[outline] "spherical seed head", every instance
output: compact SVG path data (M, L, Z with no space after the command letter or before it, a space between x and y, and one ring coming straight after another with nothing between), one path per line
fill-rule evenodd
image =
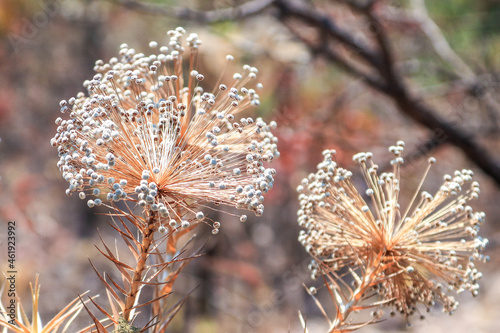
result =
M357 267L364 271L373 270L379 273L375 284L379 287L378 293L401 313L408 316L414 313L418 303L427 307L434 302L442 303L445 312L453 312L458 304L448 292L468 290L475 296L479 287L477 281L483 275L475 268L474 261L486 260L481 253L488 241L478 236L479 228L484 221L484 212L474 212L466 203L478 196L478 184L472 181L472 172L468 170L456 171L453 176L447 176L439 191L433 195L417 189L413 200L406 209L400 209L398 202L401 184L399 178L401 162L393 163L393 171L379 174L373 163L366 153L359 153L353 158L360 166L369 187L364 198L354 186L350 172L337 166L326 153L316 172L303 181L300 189L298 219L299 224L307 229L298 238L308 252L332 270ZM404 144L400 142L389 149L400 160ZM436 162L431 158L429 167Z
M185 29L169 30L170 41L168 48L151 41L150 46L156 54L147 57L124 44L120 47L121 59L113 58L107 63L98 60L95 67L97 74L83 85L88 89L88 96L80 93L69 102L61 101L60 106L67 119L57 118L57 132L50 143L58 149L60 160L58 165L64 177L70 184L68 192L92 193L107 198L104 204L109 204L122 200L138 203L143 209L173 212L177 209L183 210L181 218L191 221L199 218L195 207L199 204L214 203L238 207L261 215L263 208L262 203L256 204L246 200L247 191L237 192L237 188L251 187L265 194L273 186L275 171L266 167L268 163L278 156L277 141L271 131L276 124L269 125L261 119L245 118L245 124L234 123L238 113L259 104L259 95L248 92L258 85L255 79L257 71L250 68L226 82L218 82L215 88L205 89L201 84L209 80L195 68L201 42L196 34L186 35ZM147 187L150 182L157 184L155 188ZM192 68L190 72L184 73L182 68ZM95 200L88 204L94 206Z

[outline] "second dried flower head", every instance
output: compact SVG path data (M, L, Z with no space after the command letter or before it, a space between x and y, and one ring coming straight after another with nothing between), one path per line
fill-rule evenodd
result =
M444 312L453 312L458 304L449 292L468 290L476 296L479 288L477 281L482 275L475 267L474 261L486 259L481 252L488 241L478 235L479 227L484 221L484 212L474 212L467 202L479 196L479 184L472 180L473 173L469 170L456 171L453 176L447 174L442 185L435 195L420 190L429 168L436 161L431 157L427 170L408 207L404 210L399 206L400 185L400 167L403 162L402 154L405 144L401 141L389 149L395 156L391 162L393 171L379 174L377 165L373 162L371 153L359 153L352 158L359 164L367 186L364 196L354 187L351 171L340 168L334 160L335 151L324 151L324 161L318 165L318 171L304 179L298 190L301 207L298 214L299 224L307 229L300 234L299 240L316 260L313 275L324 274L324 269L339 272L361 268L361 275L370 275L373 281L368 281L361 276L357 285L364 283L371 286L386 304L391 305L405 317L418 311L417 304L430 308L435 302L442 303Z

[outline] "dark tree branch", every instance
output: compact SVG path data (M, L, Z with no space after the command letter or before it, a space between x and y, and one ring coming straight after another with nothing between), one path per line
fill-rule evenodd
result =
M321 55L325 56L328 60L337 64L350 74L361 78L371 86L378 87L377 89L380 90L386 89L385 84L378 79L372 76L368 73L366 73L359 69L347 59L330 47L329 47L327 43L323 43L319 42L317 45L310 41L305 37L301 36L300 32L291 25L285 22L282 22L295 36L298 39L305 45L309 48L310 52L314 55Z
M135 0L112 0L112 1L132 10L137 10L149 14L173 17L197 22L203 24L225 21L242 19L248 17L256 15L267 9L268 7L272 6L275 0L256 0L247 2L239 6L210 11L200 11L187 8L166 7L165 5L146 3Z
M280 17L286 19L291 18L295 18L316 28L320 31L323 32L332 39L344 45L372 66L376 68L381 65L381 59L377 52L360 41L355 39L351 34L337 26L334 22L328 15L302 3L288 0L276 0L274 4L278 8Z
M387 34L384 28L373 11L368 11L367 15L371 22L376 25L375 31L384 59L384 64L388 66L385 78L389 84L386 94L392 97L402 112L422 125L426 126L430 130L442 129L447 137L447 140L458 147L487 174L493 178L498 185L500 185L500 165L498 161L494 159L487 149L480 144L471 133L457 125L455 125L441 118L435 110L418 97L411 96L407 87L403 80L393 68L394 64L391 47Z
M367 62L378 65L372 68L378 72L385 82L381 82L358 71L348 62L330 49L324 46L324 41L319 43L305 42L303 37L297 37L308 46L313 53L321 54L331 61L339 65L351 74L362 77L368 85L391 98L396 104L402 113L432 131L443 130L444 140L453 144L460 148L468 158L474 162L500 186L500 164L490 153L487 149L478 142L475 137L457 124L453 124L440 117L436 111L417 96L412 96L403 80L394 68L393 54L387 33L374 12L369 6L365 14L370 22L374 25L375 37L381 52L374 55L374 60ZM277 6L280 10L280 18L285 21L289 19L302 19L306 23L322 29L326 27L334 27L333 23L324 22L331 19L319 14L316 9L300 10L292 3L283 0L277 2ZM360 45L353 46L349 43L344 43L348 38L344 36L340 38L337 34L329 33L331 38L349 48L353 51L368 57L372 54L373 50L360 50ZM297 36L296 31L290 30Z

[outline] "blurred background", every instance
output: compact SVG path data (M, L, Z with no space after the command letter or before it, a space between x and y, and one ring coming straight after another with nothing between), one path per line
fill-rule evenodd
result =
M474 171L482 189L480 198L472 206L487 213L487 222L480 232L491 240L486 252L492 261L478 266L483 273L480 296L459 295L460 306L454 316L443 315L438 307L423 322L413 317L411 327L399 316L365 328L359 332L500 332L499 244L500 240L500 116L499 91L500 75L500 0L425 1L421 0L370 1L188 0L145 1L53 0L1 0L0 7L0 266L6 272L6 223L14 219L17 223L17 291L28 307L29 283L40 273L42 319L49 319L84 290L103 295L104 289L86 259L90 257L98 268L112 275L116 273L93 246L99 243L97 228L112 245L114 234L106 224L105 210L89 209L84 201L64 195L66 185L57 168L57 151L48 144L57 129L53 121L60 116L58 103L83 91L82 83L93 76L94 60L115 57L122 42L146 54L150 40L168 44L166 31L180 25L190 32L197 32L203 41L201 63L205 77L219 77L226 54L233 54L239 64L248 63L258 68L263 87L258 115L278 123L280 158L271 165L278 170L275 185L266 200L266 210L262 218L250 217L245 225L221 214L221 232L213 237L208 229L198 228L199 240L209 239L203 251L206 255L191 262L177 282L174 301L196 287L171 326L171 332L302 332L297 311L305 315L310 332L325 332L327 324L303 285L313 285L307 267L309 259L297 239L300 228L296 225L297 195L295 190L301 179L315 170L325 148L337 149L338 163L360 175L351 158L358 151L373 151L375 160L383 169L389 166L390 153L386 149L398 140L406 141L406 162L402 174L403 194L408 198L419 181L430 155L438 159L423 188L431 192L438 190L444 174L467 167ZM84 312L74 326L82 327L91 321ZM332 314L332 304L327 295L317 295Z

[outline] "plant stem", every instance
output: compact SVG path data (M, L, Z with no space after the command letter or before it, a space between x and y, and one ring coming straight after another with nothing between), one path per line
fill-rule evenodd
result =
M123 317L126 321L130 321L130 316L137 299L141 287L143 282L143 274L146 266L146 262L149 256L149 251L153 242L155 226L156 213L150 211L145 214L147 215L146 226L141 230L142 238L139 255L130 287L129 293L126 297L124 310L123 313Z
M380 263L380 256L377 256L374 260L364 272L360 284L351 294L348 300L343 304L339 304L338 311L329 331L329 333L338 333L351 332L351 329L341 328L347 326L347 317L354 311L362 307L357 305L363 300L363 296L379 281L380 275L385 269Z

